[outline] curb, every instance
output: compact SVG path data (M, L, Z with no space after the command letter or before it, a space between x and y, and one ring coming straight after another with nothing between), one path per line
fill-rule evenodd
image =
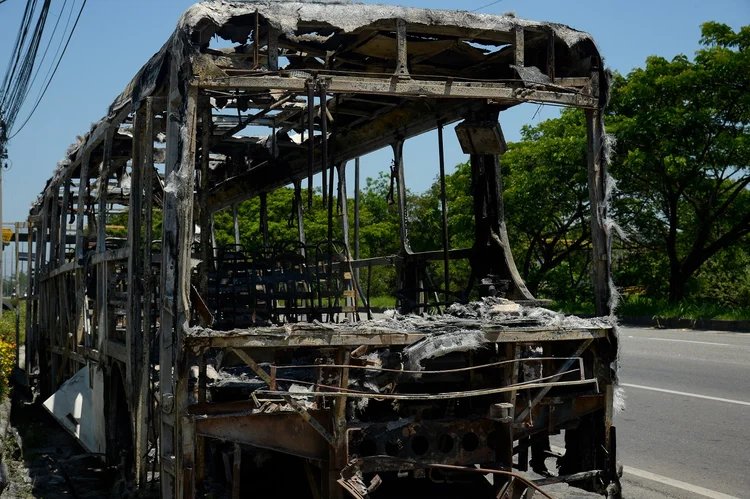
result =
M668 318L652 316L618 316L620 323L624 325L645 326L660 328L678 329L711 330L742 333L750 333L750 320L733 320L711 319Z

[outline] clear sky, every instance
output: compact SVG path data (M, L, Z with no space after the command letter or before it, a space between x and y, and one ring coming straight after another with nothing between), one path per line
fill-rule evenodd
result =
M29 123L10 143L9 151L13 167L3 174L3 217L5 221L24 221L31 205L70 143L89 129L90 124L103 117L108 106L152 54L159 50L172 31L179 16L194 1L188 0L89 0L62 64L43 102ZM700 23L711 20L727 23L735 29L750 23L750 0L578 0L565 2L558 0L503 0L480 11L497 14L511 11L522 18L563 23L592 34L609 67L624 73L643 65L646 57L653 54L670 58L679 53L692 55L699 46ZM406 142L405 151L407 186L418 193L428 187L437 172L437 151L435 133ZM25 4L25 0L8 0L0 5L0 71L5 70ZM520 126L557 115L556 109L526 104L500 115L507 140L518 140ZM473 10L488 4L492 0L466 0L460 3L443 0L401 0L378 2L418 7ZM363 176L372 176L389 165L391 156L386 150L363 158ZM446 163L450 166L465 160L451 131L446 134ZM17 127L24 121L40 90L34 87L16 122ZM63 0L53 0L47 28L51 30L63 4ZM44 63L42 75L48 71Z

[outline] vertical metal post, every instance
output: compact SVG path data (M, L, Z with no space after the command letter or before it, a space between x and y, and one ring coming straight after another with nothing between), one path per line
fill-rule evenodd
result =
M76 237L75 261L79 261L84 257L86 240L85 237L84 226L85 208L87 203L89 191L89 179L90 157L88 152L84 152L84 156L82 160L77 204L76 229Z
M327 201L328 230L327 235L329 241L333 241L333 221L334 215L333 211L334 185L334 171L337 166L332 164L330 168L328 173L329 179L329 189Z
M555 79L555 34L553 30L549 29L547 36L547 74L551 82L554 83Z
M54 269L58 266L59 244L60 229L59 225L60 219L59 215L60 207L60 188L57 184L51 187L53 191L52 202L50 213L50 249L48 261L49 263L49 270Z
M211 215L210 228L211 226L211 239L212 241L216 241L215 223L215 218L213 212ZM218 248L214 245L213 252L213 256L215 262L218 258Z
M318 85L319 91L319 108L321 132L321 168L322 190L322 195L323 205L326 206L328 191L327 179L328 157L328 135L327 102L326 90L324 82L320 81Z
M32 235L34 243L38 240L37 231L30 216L27 225L27 273L26 296L26 319L25 364L24 368L27 374L31 372L33 349L31 348L32 326L35 321L34 317L33 296L36 286L33 285L33 278L34 270L32 266L32 260L38 251L37 244L32 245Z
M87 347L91 347L90 331L88 317L88 307L86 306L85 287L86 276L84 273L83 260L86 242L84 227L85 208L87 204L89 188L89 179L90 157L89 152L84 152L81 165L79 186L78 193L76 221L74 261L82 266L75 270L77 323L76 326L76 341L80 342L82 338L84 343Z
M515 65L518 67L524 67L525 61L525 49L524 30L523 26L517 25L514 30L515 32L515 49L514 53L515 59Z
M145 108L141 107L134 117L132 130L133 134L131 156L131 186L129 200L128 233L128 256L127 279L128 286L127 291L128 301L126 329L126 349L128 353L126 375L126 388L133 389L138 378L138 365L140 361L139 349L142 345L141 325L142 267L141 239L143 187L142 183L143 157L142 153L143 131L145 127Z
M398 308L400 313L407 313L412 311L412 303L421 302L420 294L416 289L421 288L419 276L419 264L409 257L412 253L408 235L408 214L403 157L404 140L399 137L392 145L394 153L395 173L397 181L397 194L399 217L400 239L401 247L400 252L402 259L396 263L396 270L399 277L398 285L401 289L406 291L403 298L399 300Z
M170 499L179 497L183 472L180 452L179 417L181 398L179 378L181 374L177 361L181 340L178 327L187 320L188 297L183 276L185 266L190 260L190 245L188 236L192 238L192 205L185 202L188 191L192 199L194 176L194 156L187 153L192 147L194 155L195 113L197 91L194 87L189 89L188 103L184 100L181 84L180 68L176 60L170 66L167 114L165 178L177 173L183 182L189 182L177 191L165 191L163 205L161 281L160 344L159 353L160 371L160 465L161 498ZM182 137L188 138L187 143L183 143Z
M408 223L407 218L406 193L403 159L403 151L404 139L398 139L392 146L394 153L394 160L397 178L397 192L400 228L400 234L402 250L407 253L411 253L407 227Z
M232 474L232 480L231 499L240 499L241 468L241 464L242 452L241 447L239 443L234 443Z
M50 220L50 239L49 270L57 268L59 260L59 254L60 218L59 214L60 210L60 187L58 183L51 187L53 191ZM50 319L45 328L45 334L48 338L49 346L58 346L58 339L60 335L60 330L63 320L57 320L57 316L62 317L59 308L60 293L53 292L48 303L47 312ZM50 352L50 374L48 380L48 387L51 393L57 390L57 379L59 360L58 355L54 352ZM60 281L59 276L49 280L49 289L56 285L56 281ZM43 352L47 345L43 345L42 350Z
M279 31L268 24L267 54L268 66L269 71L278 71L279 67L278 68L279 48L278 41Z
M257 9L255 12L254 20L253 41L253 60L254 64L253 69L258 69L259 65L259 44L260 40L259 31L259 14Z
M312 209L313 195L313 176L314 172L313 168L314 164L314 109L315 83L313 79L307 80L307 102L308 134L307 143L308 141L308 178L308 209Z
M144 169L152 169L152 165L144 163L145 148L153 148L153 138L148 133L148 123L152 118L149 114L149 105L139 107L133 125L131 183L129 213L128 245L130 249L128 257L128 308L126 346L128 353L127 385L132 391L132 399L138 402L135 408L135 462L137 483L143 487L146 477L146 461L144 457L147 451L147 427L144 423L144 413L146 408L143 404L143 378L149 367L144 361L144 350L149 350L148 345L144 340L144 331L148 326L142 322L143 299L143 273L146 266L150 266L150 257L146 261L142 246L143 209Z
M62 266L66 260L66 251L65 251L67 240L67 218L70 201L71 179L64 180L63 195L59 214L60 218L60 240L57 266Z
M173 262L176 268L174 288L175 319L172 323L174 344L174 379L175 449L177 459L175 463L177 497L194 497L187 494L194 488L194 466L195 456L193 451L187 452L194 447L194 434L189 426L183 425L183 416L187 413L189 370L188 355L184 348L185 332L183 325L190 324L191 301L190 303L192 243L194 236L194 219L195 159L197 148L197 141L198 87L189 86L187 93L180 135L182 139L179 143L180 150L178 176L186 181L186 189L177 192L174 196L175 210L173 214L177 238L173 239L176 244L175 250L176 258Z
M236 203L232 205L233 224L234 230L234 237L235 245L238 246L240 245L240 235L238 215L238 206Z
M356 275L353 275L353 270L351 266L351 257L349 231L348 202L346 188L346 160L337 166L338 176L338 197L341 208L341 223L342 237L345 247L348 270L352 278L345 280L345 289L352 294L350 298L345 298L346 306L351 306L356 311L358 308L358 302L359 298L357 293L358 287L358 281L356 281ZM358 313L351 313L351 320L358 320ZM344 275L347 275L345 270Z
M406 21L402 19L397 19L396 23L397 41L397 65L395 73L399 76L408 78L409 74L408 70L407 51L407 38L406 40L407 26Z
M119 124L114 122L108 128L105 135L103 149L103 157L97 189L98 193L98 214L97 253L101 255L106 252L106 224L107 220L106 209L109 176L112 160L112 151L113 139ZM106 355L108 335L108 277L109 267L108 262L102 261L98 264L97 273L98 278L97 291L97 308L98 314L97 343L96 347L102 354Z
M333 434L335 445L330 447L328 467L328 493L327 497L331 499L342 499L345 497L343 487L339 486L338 481L341 475L341 470L347 465L346 438L347 431L346 410L347 397L337 397L334 402L333 413ZM336 363L344 366L349 365L350 359L350 351L344 347L340 347L336 356ZM342 388L348 386L349 374L349 368L345 367L341 369L338 385Z
M600 114L600 110L586 110L588 167L588 179L590 202L593 257L593 265L595 304L596 315L605 316L611 314L610 305L611 292L609 287L610 265L610 239L604 224L607 208L604 204L607 174L602 151L603 141Z
M349 227L346 185L346 163L345 161L338 165L337 164L338 176L338 195L341 207L341 216L342 234L343 242L345 243L348 253L350 244L349 235Z
M31 357L37 356L40 370L40 386L42 390L47 390L47 369L43 369L41 365L46 364L47 354L42 348L42 334L43 328L46 323L47 311L46 303L48 299L46 294L42 293L42 289L47 287L42 285L41 278L42 270L46 268L47 243L49 227L49 219L48 214L51 207L51 197L45 194L40 216L41 224L41 228L38 233L36 262L35 283L36 293L39 299L37 303L38 319L34 329L34 336L32 340ZM27 351L27 358L29 355L29 351Z
M269 240L268 237L268 220L267 197L267 193L260 193L260 224L259 229L262 235L264 245L268 245Z
M208 205L210 149L212 138L212 115L210 101L205 98L200 101L201 128L202 127L201 135L200 194L200 230L201 262L199 280L199 290L205 300L208 290L208 274L212 266L212 243L210 225L210 216Z
M20 307L21 301L19 279L20 272L19 257L19 251L20 237L19 232L21 224L16 221L15 226L15 289L17 301L15 309L16 349L16 366L18 367L20 348Z
M148 430L153 406L152 393L150 384L151 374L151 358L153 313L152 309L153 281L152 260L151 256L153 235L153 189L154 162L153 153L153 97L148 97L146 102L144 111L146 115L142 137L143 153L143 184L144 188L143 209L143 224L144 232L142 244L143 248L143 265L142 269L143 291L143 318L142 322L143 338L143 344L138 395L138 404L139 412L137 424L138 446L141 450L135 458L140 461L140 468L137 476L139 485L144 486L147 480L148 455L143 453L148 447Z
M446 188L445 171L444 149L443 132L443 123L438 125L439 158L440 178L441 199L442 221L443 250L444 264L444 278L445 300L449 300L450 287L449 264L449 240L447 210Z
M354 260L360 260L360 159L358 156L355 160L354 199ZM354 271L357 282L359 282L359 268L357 267Z
M294 192L296 208L297 223L298 229L298 235L299 241L303 244L305 244L306 240L304 220L304 212L302 204L301 181L295 181L294 186Z

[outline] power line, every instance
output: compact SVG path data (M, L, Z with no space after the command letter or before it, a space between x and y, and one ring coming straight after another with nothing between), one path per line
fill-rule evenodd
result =
M11 139L15 137L24 128L31 118L41 102L51 83L63 58L80 19L85 6L88 0L83 0L82 4L70 33L60 56L49 79L48 80L41 94L37 100L29 115L19 128L10 138Z
M485 8L492 6L501 2L505 0L496 0L490 3L473 10L472 12L476 12Z
M51 0L45 0L42 6L30 37L28 37L38 2L37 0L28 0L26 5L17 37L3 82L0 100L0 111L3 117L7 131L11 130L18 114L28 94L30 81L34 67L51 3Z
M16 69L20 60L22 51L25 44L25 39L31 20L32 15L35 8L36 1L28 0L25 8L14 46L8 61L8 66L3 80L1 96L3 103L11 88Z
M33 87L36 80L40 72L41 67L46 59L49 49L57 31L61 19L67 4L69 0L65 0L55 23L52 33L44 50L44 52L35 72L30 84L29 85L29 89ZM62 46L62 40L65 36L64 34L67 30L72 14L74 3L71 7L66 25L62 35L56 52L53 58L53 62L57 56ZM50 63L50 68L45 76L45 80L48 77L52 67Z
M51 2L51 0L45 0L44 4L38 18L31 38L27 47L23 62L19 69L18 77L11 94L10 101L10 115L11 119L9 125L12 128L14 122L28 94L30 87L30 81L41 42Z

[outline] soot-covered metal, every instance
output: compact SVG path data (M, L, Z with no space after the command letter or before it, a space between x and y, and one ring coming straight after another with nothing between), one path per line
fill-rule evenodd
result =
M90 374L87 415L101 422L92 438L139 488L157 487L164 498L285 494L303 497L520 497L559 481L619 498L615 427L617 340L613 309L617 297L610 280L609 178L606 171L609 145L601 120L609 83L591 36L563 25L476 13L346 3L213 1L196 4L181 17L174 33L109 107L108 114L70 147L30 211L37 247L27 335L29 370L39 369L41 391L50 396L85 367ZM506 146L500 121L506 108L529 102L583 108L587 117L596 319L582 319L552 312L527 289L515 265L504 220L501 163ZM442 184L445 180L443 128L458 122L455 133L470 162L474 240L466 247L450 248L446 208L441 249L421 253L412 248L405 174L404 142L437 128ZM393 151L391 196L400 216L397 251L360 258L358 191L351 215L346 190L347 162L387 146ZM281 187L294 190L289 220L298 236L282 241L269 222L268 194ZM377 266L395 269L394 310L378 313L370 304L368 277ZM305 222L319 175L328 236L320 242L306 238ZM248 248L246 220L240 225L238 202L259 199L259 212L250 224L263 243ZM234 245L216 244L214 214L232 209ZM565 431L566 453L557 457L557 473L548 470L548 437ZM456 260L471 271L462 281L450 273ZM69 220L75 221L75 251L67 251ZM545 479L527 474L529 465Z

